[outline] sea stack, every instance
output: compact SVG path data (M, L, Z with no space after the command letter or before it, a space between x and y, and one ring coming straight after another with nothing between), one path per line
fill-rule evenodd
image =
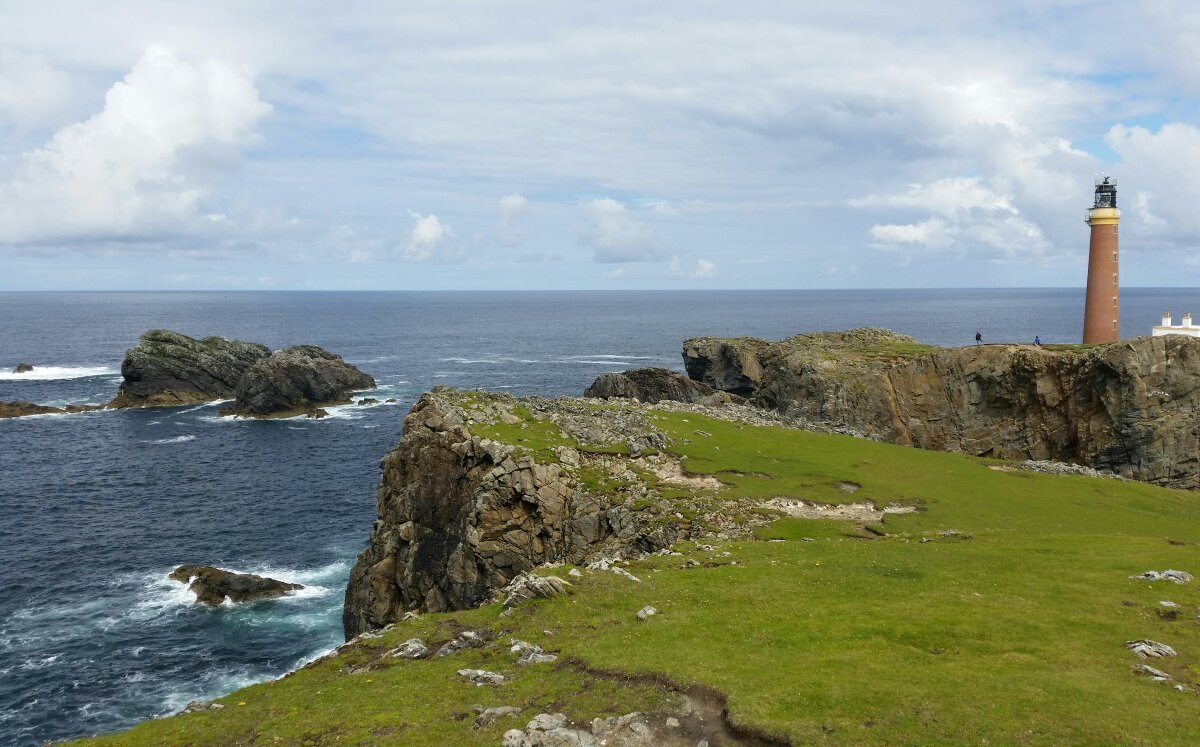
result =
M1084 220L1091 228L1086 296L1082 342L1086 344L1116 342L1119 338L1118 225L1121 214L1116 202L1116 181L1106 174L1096 180L1093 206Z

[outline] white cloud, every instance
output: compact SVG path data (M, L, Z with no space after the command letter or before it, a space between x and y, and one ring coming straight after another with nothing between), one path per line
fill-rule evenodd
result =
M414 222L407 244L401 249L400 256L404 261L417 262L425 262L436 259L446 260L458 258L459 252L445 252L446 244L454 234L448 225L444 225L435 214L423 215L409 210Z
M932 211L944 216L954 216L971 209L996 210L1016 213L1008 197L996 193L982 184L980 177L947 177L925 185L912 184L906 193L874 196L851 200L850 205L857 207L880 206L910 208Z
M1123 223L1133 223L1148 238L1161 242L1194 247L1200 243L1200 190L1200 128L1187 123L1168 123L1154 133L1143 127L1113 126L1105 137L1106 143L1121 156L1121 163L1114 168L1119 177L1118 204L1125 208L1127 216ZM1124 196L1131 186L1132 200Z
M54 117L70 105L73 87L70 77L63 72L54 68L43 56L27 54L9 47L2 47L0 51L0 126L8 124L18 129L30 128L50 123Z
M712 280L715 276L716 264L708 259L699 258L694 268L687 268L679 257L675 256L671 258L667 271L673 276L696 280Z
M271 108L261 101L248 72L214 60L191 64L162 49L149 49L124 79L108 89L103 110L88 120L59 129L46 145L19 157L9 172L0 176L0 243L38 243L62 241L137 240L179 233L189 224L215 226L204 206L213 183L227 170L241 148L254 142L254 126Z
M497 228L497 234L501 242L509 246L518 245L523 237L517 225L517 221L528 210L529 200L519 193L512 193L501 198L498 205L500 216Z
M581 236L582 241L594 250L594 259L598 262L641 262L665 259L666 252L659 244L654 229L645 223L635 219L623 204L612 198L587 200L582 206L587 224Z

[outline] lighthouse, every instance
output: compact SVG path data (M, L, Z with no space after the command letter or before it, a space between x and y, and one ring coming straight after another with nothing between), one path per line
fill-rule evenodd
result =
M1083 343L1104 343L1119 340L1118 226L1120 214L1116 201L1116 180L1107 175L1102 175L1095 180L1094 206L1086 213L1085 221L1091 228L1086 296L1084 315Z

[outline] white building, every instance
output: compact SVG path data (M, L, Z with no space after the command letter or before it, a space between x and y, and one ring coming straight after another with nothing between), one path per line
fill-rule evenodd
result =
M1172 318L1170 312L1164 312L1161 325L1152 328L1152 336L1161 336L1171 334L1181 334L1196 337L1200 337L1200 326L1193 325L1192 317L1190 313L1185 313L1179 325L1172 325Z

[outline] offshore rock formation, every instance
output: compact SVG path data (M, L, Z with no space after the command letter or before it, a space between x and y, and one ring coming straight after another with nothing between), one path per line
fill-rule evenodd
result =
M654 504L653 492L638 481L621 455L586 453L585 444L609 449L621 443L634 455L666 446L666 437L633 409L598 416L594 408L579 400L516 399L511 396L437 389L422 396L405 419L402 442L382 460L377 502L378 515L368 548L360 555L349 577L343 621L347 638L397 621L409 610L439 611L469 608L486 601L520 575L544 563L565 562L581 564L592 558L661 550L692 532L688 520L660 516L640 504ZM552 442L578 444L531 449L481 436L495 427L540 433Z
M220 413L252 417L287 417L304 413L320 415L317 411L320 406L349 403L351 393L358 390L373 389L376 385L373 378L347 363L339 356L312 345L300 345L279 350L258 361L243 374L236 388L234 405Z
M270 355L270 349L260 344L209 337L198 340L169 330L155 329L142 334L136 346L128 350L121 368L123 382L109 407L153 407L195 404L233 398L241 378L254 364Z
M1200 487L1200 422L1194 414L1200 400L1200 340L1182 336L1141 337L1092 348L1051 349L1025 345L986 345L941 350L886 330L863 329L846 332L799 335L776 343L747 338L691 338L684 343L683 355L689 376L708 385L749 397L752 403L796 418L871 433L900 444L1006 459L1071 462L1162 485L1186 488Z
M304 589L303 585L285 582L252 574L242 574L202 565L183 565L171 572L169 578L189 585L189 590L196 594L196 602L213 606L220 606L226 598L236 603L281 597L295 590Z
M324 415L319 406L346 403L354 390L375 388L374 380L336 355L312 345L300 345L272 352L265 345L216 337L196 339L172 331L159 329L144 332L135 347L127 351L121 370L124 379L117 395L107 406L114 408L172 406L236 399L234 405L221 412L249 417L285 417L306 413L316 417Z
M29 372L34 370L34 366L25 362L21 362L13 369L13 373L18 374Z
M22 417L33 415L50 414L63 414L84 412L102 409L100 405L69 405L62 407L40 405L26 401L18 400L0 401L0 419Z
M584 393L585 397L606 399L615 398L635 399L648 403L657 403L664 400L691 403L715 404L741 400L725 392L715 390L707 384L689 378L677 372L661 368L643 368L618 373L612 372L601 374Z

